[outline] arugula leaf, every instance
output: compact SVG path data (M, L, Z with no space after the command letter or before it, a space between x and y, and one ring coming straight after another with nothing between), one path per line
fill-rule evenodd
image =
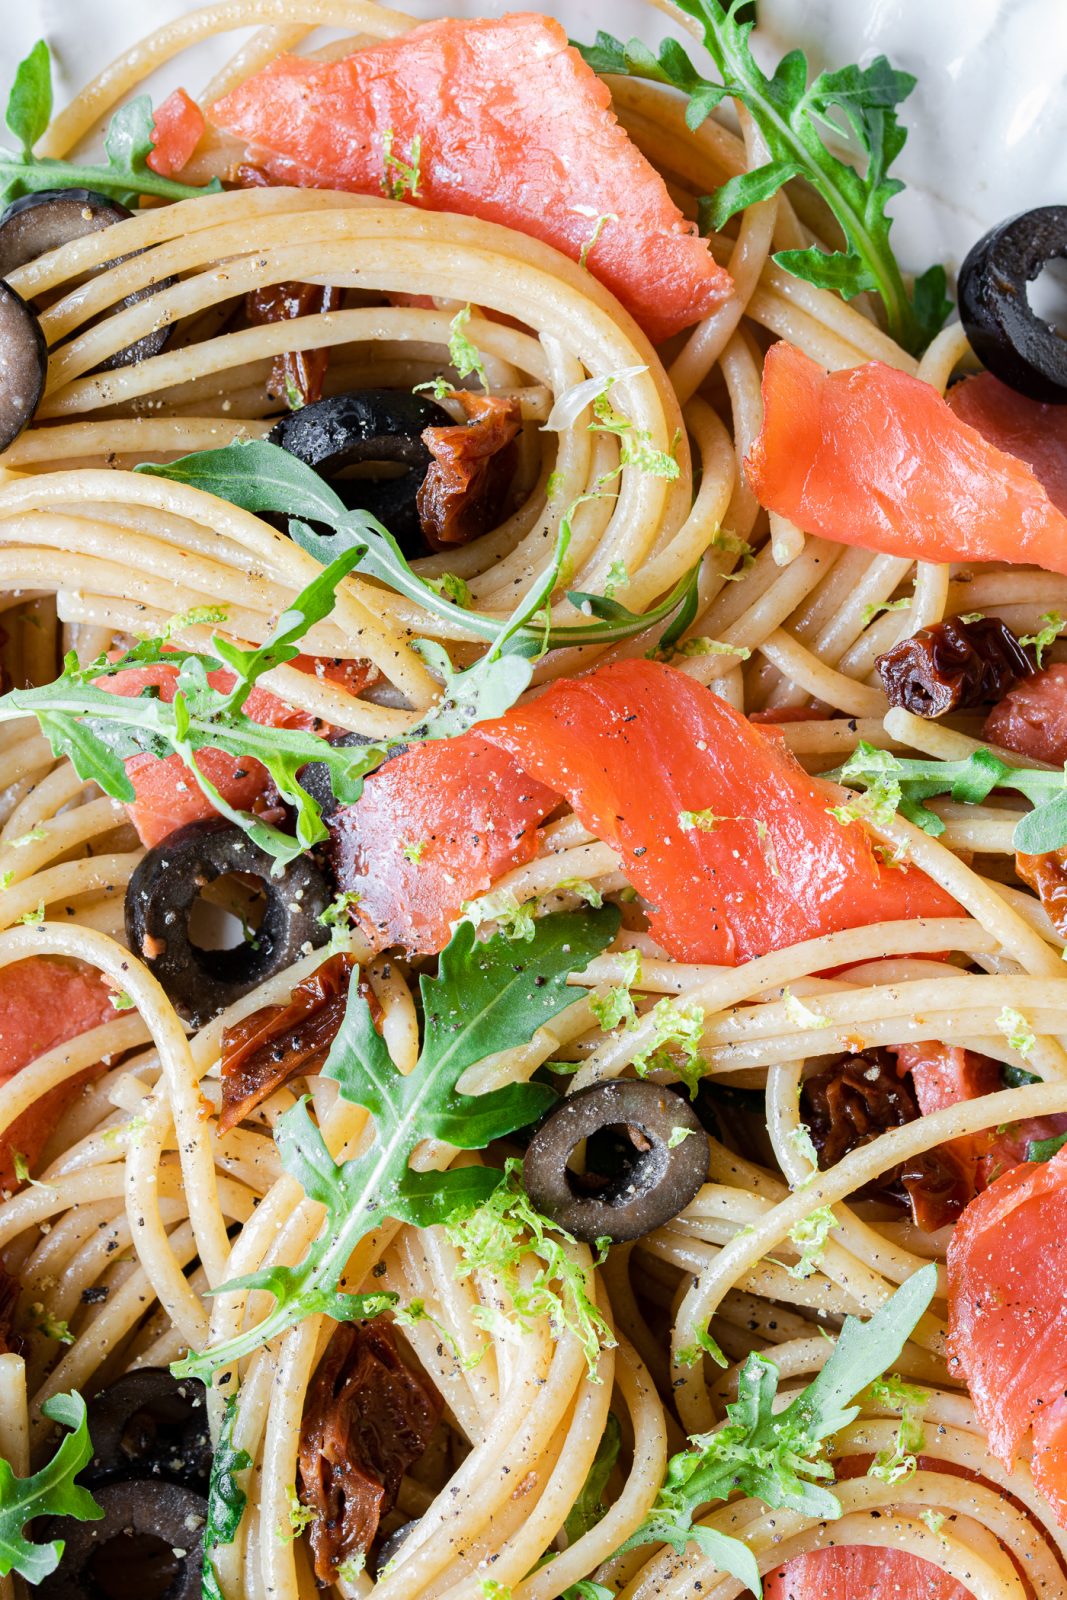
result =
M539 1084L514 1083L474 1097L456 1088L467 1068L500 1051L526 1043L537 1029L583 994L566 981L610 943L620 923L617 908L607 906L597 912L560 913L538 920L532 939L521 950L500 934L480 943L471 924L463 921L439 959L438 976L419 979L425 1030L419 1060L409 1076L398 1074L357 985L350 986L345 1017L323 1069L345 1099L368 1108L375 1120L375 1138L362 1153L338 1164L308 1114L306 1097L279 1119L274 1133L284 1167L325 1210L323 1226L304 1259L294 1267L276 1265L225 1284L218 1293L240 1288L270 1290L277 1302L264 1321L202 1354L192 1354L172 1369L177 1375L209 1378L212 1371L237 1360L310 1314L326 1313L339 1322L375 1315L395 1301L396 1296L350 1294L339 1287L356 1244L389 1216L421 1228L446 1221L457 1212L480 1205L504 1178L499 1171L479 1166L419 1173L408 1166L412 1153L424 1140L438 1140L457 1149L476 1150L536 1119L556 1099L553 1091Z
M609 1412L603 1434L581 1490L564 1523L564 1530L568 1544L572 1544L595 1526L607 1512L602 1499L603 1493L619 1455L621 1446L621 1428L615 1412Z
M761 1500L770 1508L788 1507L814 1518L833 1519L842 1515L839 1500L823 1485L834 1482L834 1469L826 1455L825 1441L850 1423L860 1411L852 1400L881 1376L896 1359L932 1299L936 1286L936 1269L929 1265L910 1277L866 1323L847 1316L830 1358L816 1377L784 1410L774 1411L780 1373L774 1363L756 1352L749 1355L739 1373L738 1399L727 1407L728 1422L716 1431L690 1438L689 1448L670 1458L664 1483L646 1520L620 1548L623 1552L647 1543L668 1543L681 1554L692 1542L757 1595L762 1593L757 1565L749 1548L739 1540L693 1523L694 1516L714 1501L725 1501L736 1491Z
M433 580L424 580L413 570L389 531L367 511L347 511L338 496L313 469L285 450L264 440L240 440L219 449L196 452L166 464L141 463L134 470L193 486L258 515L267 512L291 516L290 532L297 543L325 565L339 549L356 543L367 546L360 572L385 584L452 626L460 616L465 627L478 637L498 643L502 623L439 592ZM516 648L542 650L591 644L602 645L621 641L663 620L694 595L697 576L695 567L651 610L641 616L621 608L594 625L566 624L537 629L524 620L515 630ZM568 592L572 604L582 609L594 597ZM326 536L305 525L310 522L324 524L334 531ZM559 543L552 563L562 562Z
M944 821L923 803L935 795L948 794L959 803L980 804L995 789L1015 790L1030 800L1035 809L1020 819L1012 839L1015 850L1030 854L1045 854L1067 844L1067 774L1063 771L1011 767L986 748L979 748L963 761L900 758L862 742L840 768L825 774L827 778L865 791L876 812L891 816L894 810L935 838L944 831Z
M237 1417L238 1396L236 1392L228 1396L218 1443L213 1455L209 1480L207 1516L202 1535L204 1558L202 1581L202 1600L225 1600L212 1557L216 1549L234 1542L247 1501L247 1494L237 1481L237 1475L251 1467L252 1459L247 1451L234 1449L233 1438Z
M1054 1135L1042 1140L1032 1140L1028 1142L1026 1149L1026 1160L1030 1162L1045 1162L1051 1159L1067 1144L1067 1133Z
M904 186L888 172L907 139L895 110L913 90L916 80L879 56L866 67L851 66L820 74L809 84L807 58L797 49L785 55L768 79L751 53L749 38L754 23L740 20L744 0L678 0L679 9L701 24L705 45L722 81L713 84L701 76L676 40L663 41L657 55L635 39L625 43L601 31L592 47L576 45L594 71L640 77L673 85L689 97L685 121L695 131L726 96L737 100L748 108L771 154L766 164L729 180L714 196L701 203L701 223L717 230L738 211L772 195L791 179L803 177L829 206L845 237L846 249L827 251L817 248L779 252L773 259L791 274L850 298L866 290L881 297L890 334L915 354L939 331L951 309L943 267L933 266L916 281L911 298L890 246L887 204ZM824 130L841 137L843 124L859 145L866 163L863 173L832 154L824 142Z
M88 1431L86 1405L80 1394L75 1391L50 1397L41 1407L45 1416L71 1430L62 1439L50 1462L27 1478L16 1478L8 1462L0 1457L0 1577L17 1571L31 1586L37 1585L57 1569L65 1545L58 1539L41 1546L24 1537L25 1526L39 1516L70 1516L80 1521L99 1521L105 1513L88 1491L74 1481L92 1457L92 1446Z
M359 547L345 550L295 598L266 643L249 652L216 635L211 642L216 656L181 649L164 651L161 641L143 641L114 663L103 656L82 669L73 653L67 656L61 676L50 685L13 691L0 698L0 722L33 712L57 756L68 755L80 777L97 783L109 796L129 804L135 794L123 764L127 756L144 751L160 757L177 752L216 810L243 829L281 868L327 834L318 805L297 781L296 772L309 762L325 762L336 799L349 804L359 797L363 774L380 762L384 746L335 747L308 731L270 727L247 718L242 707L262 673L298 654L296 642L307 629L327 615L335 604L337 583L362 559ZM296 838L229 804L196 764L195 751L208 746L222 749L237 757L257 759L267 769L282 796L297 810ZM169 706L151 691L132 697L110 694L95 681L155 661L178 667L177 693ZM237 676L232 690L213 689L207 674L225 665Z
M39 39L29 53L18 65L5 112L6 126L19 142L23 158L28 161L32 159L32 148L45 131L51 118L53 102L49 48L45 40Z
M143 94L119 109L113 116L103 139L107 164L78 164L34 155L32 147L46 130L52 111L51 55L47 43L39 39L17 68L5 115L6 125L20 145L16 154L0 150L0 206L30 193L60 188L83 187L102 193L128 206L135 206L140 195L153 195L174 201L222 191L218 178L203 187L183 184L155 173L146 163L153 150L154 114L149 96Z

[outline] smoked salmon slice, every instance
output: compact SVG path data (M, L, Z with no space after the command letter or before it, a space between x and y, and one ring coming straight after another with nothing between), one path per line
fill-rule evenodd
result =
M973 1600L973 1593L931 1563L908 1552L873 1546L828 1547L799 1556L767 1576L763 1586L764 1600L936 1600Z
M998 561L1035 564L1067 574L1067 521L1026 462L1005 452L960 418L931 385L878 361L830 373L788 343L778 342L766 355L762 383L764 421L744 466L760 503L813 535L894 555L937 562Z
M0 968L0 1086L42 1054L116 1017L109 990L96 971L59 958L36 956ZM0 1189L10 1189L15 1183L13 1152L19 1152L32 1167L65 1108L72 1102L86 1077L80 1075L45 1094L7 1128L0 1131Z
M920 871L889 869L878 861L862 824L842 824L826 810L837 803L836 790L803 772L778 738L757 728L711 691L671 666L643 660L612 663L581 678L560 680L536 700L478 728L482 737L509 751L519 766L568 799L587 829L619 851L627 877L651 904L652 933L677 960L731 965L819 935L882 920L958 914L956 902Z
M558 21L532 13L513 13L496 19L438 20L329 63L284 54L212 106L207 114L216 125L248 141L250 158L276 182L394 196L418 206L476 216L540 239L582 264L615 294L655 343L713 312L730 296L733 281L671 199L661 176L633 144L611 110L609 90L571 46Z
M537 849L536 826L558 803L558 795L525 773L503 752L479 737L478 732L409 748L369 776L357 804L337 811L331 821L333 866L341 889L360 896L354 910L361 925L378 948L398 943L413 952L430 953L443 949L463 902L484 893L500 875L530 860Z
M1035 1482L1050 1504L1061 1526L1067 1526L1067 1307L1064 1289L1067 1271L1067 1152L1066 1148L1044 1163L1025 1163L1003 1174L968 1206L956 1226L948 1249L950 1366L963 1375L993 1456L1009 1471L1028 1432L1033 1431L1034 1448L1032 1466Z

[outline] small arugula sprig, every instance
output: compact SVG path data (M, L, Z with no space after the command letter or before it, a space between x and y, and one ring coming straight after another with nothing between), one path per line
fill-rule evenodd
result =
M656 53L635 38L626 43L599 31L593 46L576 46L597 73L635 76L669 84L687 94L686 124L695 131L725 97L736 99L748 109L769 150L769 161L730 180L701 206L701 227L719 230L733 214L776 193L787 181L802 176L827 204L845 236L846 248L827 252L817 247L779 252L773 259L792 275L850 298L866 290L881 298L890 334L917 355L940 329L951 309L943 266L933 266L916 280L911 296L889 244L890 221L885 207L904 185L887 174L907 139L895 109L914 89L916 80L880 56L864 68L853 65L820 74L808 84L809 64L799 49L786 54L768 79L758 65L748 44L753 22L739 20L747 0L677 0L678 8L702 25L705 45L722 80L712 84L699 73L678 41L664 40ZM830 152L823 140L826 128L840 137L842 132L841 119L861 146L867 165L862 173Z
M958 803L979 804L995 789L1015 790L1029 799L1035 808L1019 820L1011 840L1016 850L1029 854L1045 854L1067 844L1067 774L1062 770L1045 770L1010 766L986 748L977 749L966 760L952 761L901 758L862 741L843 766L824 775L834 781L864 791L864 799L854 807L835 808L835 815L845 810L861 818L865 811L876 817L889 818L895 811L933 837L944 833L945 822L923 803L934 796L947 794Z
M41 1406L45 1417L72 1430L63 1437L51 1461L30 1477L16 1478L9 1463L0 1457L0 1577L17 1571L31 1586L36 1586L56 1570L63 1553L64 1542L58 1538L47 1544L37 1544L24 1537L25 1526L41 1516L70 1516L79 1521L99 1521L105 1513L88 1491L74 1481L92 1457L92 1445L88 1431L86 1404L76 1391L51 1397Z
M247 1503L247 1494L238 1481L238 1475L252 1466L252 1458L246 1450L234 1448L233 1437L237 1419L238 1397L236 1391L227 1398L218 1443L213 1454L209 1481L207 1513L202 1536L204 1556L202 1576L202 1600L225 1600L213 1559L214 1552L221 1546L231 1545L234 1541Z
M338 1322L373 1316L395 1303L394 1294L352 1294L339 1287L357 1243L389 1217L424 1228L481 1205L503 1180L503 1173L480 1165L444 1172L413 1172L408 1163L418 1144L433 1140L463 1150L477 1150L538 1118L557 1097L547 1086L517 1082L474 1097L456 1088L466 1069L500 1051L526 1043L538 1029L582 994L566 982L610 943L620 923L617 908L607 906L596 912L555 914L538 920L533 939L520 950L501 934L480 943L471 924L463 921L440 957L437 976L419 979L425 1031L418 1063L408 1076L398 1073L356 983L350 987L345 1016L323 1069L346 1101L366 1107L375 1120L375 1139L361 1154L337 1163L308 1113L306 1097L279 1119L274 1133L284 1167L325 1210L323 1226L304 1259L295 1266L274 1265L223 1285L218 1293L242 1289L270 1291L275 1307L259 1324L214 1347L175 1364L174 1374L210 1380L211 1373L240 1359L309 1315L325 1313Z
M0 150L0 206L32 192L80 186L103 194L133 208L140 195L153 195L174 201L221 191L217 178L204 186L187 185L159 175L146 164L153 150L154 115L149 95L138 96L114 114L103 139L107 163L84 165L34 155L33 147L48 127L53 105L51 55L47 43L40 39L17 67L4 118L18 148L13 152Z
M58 679L49 685L11 691L0 699L0 723L32 712L57 756L68 756L80 778L97 783L108 796L129 804L136 795L123 763L126 757L143 751L163 757L177 752L214 808L241 828L282 867L327 834L318 805L297 781L296 772L309 762L326 762L334 795L343 804L359 799L363 773L382 759L383 747L337 748L308 731L268 727L247 717L243 708L258 679L267 671L298 656L302 635L334 608L337 584L362 559L358 547L344 551L297 596L265 643L248 651L216 634L212 639L213 655L174 647L160 639L142 641L114 662L103 656L83 668L71 652ZM261 762L296 813L296 836L287 835L253 814L232 807L196 763L195 751L209 746ZM177 667L176 694L168 705L153 687L134 697L109 692L96 681L113 677L127 669L162 664ZM231 689L217 689L208 675L225 666L235 675Z
M932 1299L936 1286L936 1269L929 1265L910 1277L866 1323L847 1316L831 1355L817 1377L782 1410L774 1411L780 1374L774 1363L758 1353L749 1354L739 1374L738 1399L727 1407L728 1422L717 1431L690 1438L690 1447L670 1458L663 1487L645 1521L620 1549L624 1551L649 1543L669 1544L681 1554L692 1543L759 1596L762 1592L758 1566L750 1548L739 1539L693 1522L701 1510L738 1492L761 1500L771 1509L787 1507L818 1519L837 1519L842 1513L838 1499L825 1485L835 1480L824 1443L858 1416L860 1406L850 1403L893 1364Z
M599 619L593 624L533 624L559 583L569 535L563 530L548 570L507 623L456 602L414 571L390 533L369 512L349 509L314 470L278 446L259 440L240 440L220 449L192 453L165 465L143 463L134 470L192 486L256 514L270 513L290 516L289 531L296 542L324 565L346 547L357 544L366 547L360 573L378 580L453 627L458 618L474 636L490 641L502 656L525 656L528 661L550 649L617 643L662 621L683 605L695 607L697 568L686 574L654 608L641 615L603 597L574 591L566 594L572 604ZM317 533L308 522L327 526L331 533Z

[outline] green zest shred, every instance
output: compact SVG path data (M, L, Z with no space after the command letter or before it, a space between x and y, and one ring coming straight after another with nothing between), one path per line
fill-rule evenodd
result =
M877 1408L898 1412L901 1419L893 1445L879 1451L868 1469L868 1475L891 1485L902 1481L914 1474L917 1468L916 1454L924 1448L925 1438L922 1422L925 1408L929 1400L927 1391L907 1384L896 1374L874 1381L869 1387L869 1399Z
M698 1005L667 997L655 1004L647 1015L653 1021L653 1037L633 1058L633 1065L638 1075L643 1077L655 1071L666 1071L681 1079L688 1089L691 1098L695 1098L699 1082L707 1070L707 1062L699 1050L706 1024L704 1010Z
M577 1241L534 1208L521 1185L521 1161L509 1160L505 1166L503 1180L479 1206L452 1214L444 1229L462 1258L456 1270L460 1278L483 1272L492 1276L511 1302L508 1311L484 1304L475 1307L472 1314L477 1324L493 1336L513 1341L537 1319L546 1316L557 1338L568 1332L578 1340L585 1356L589 1381L600 1382L597 1368L601 1351L615 1346L615 1337L593 1298L592 1270L606 1255L606 1245L591 1261L576 1259ZM533 1257L543 1263L531 1279L524 1281L520 1268Z

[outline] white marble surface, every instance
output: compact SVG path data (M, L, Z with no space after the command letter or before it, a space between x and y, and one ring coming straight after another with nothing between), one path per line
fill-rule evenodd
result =
M904 108L911 134L896 168L909 187L893 204L896 248L905 263L919 268L938 258L956 264L976 237L998 220L1028 206L1067 200L1067 0L759 0L763 49L768 61L792 45L801 45L819 67L866 59L882 51L919 78L919 87ZM42 34L50 41L59 62L58 97L61 101L119 51L159 23L195 8L188 0L5 0L0 38L0 81L7 85L15 62ZM656 42L671 25L648 0L542 0L576 36L590 39L598 26ZM182 81L194 94L226 47L215 43L176 60L161 76L157 94ZM519 0L410 0L408 9L423 17L443 12L495 14L522 6Z

